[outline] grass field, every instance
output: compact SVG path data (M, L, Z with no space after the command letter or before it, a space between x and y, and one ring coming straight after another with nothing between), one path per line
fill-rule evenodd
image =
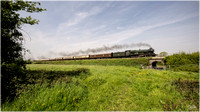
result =
M174 111L179 110L186 111L190 110L194 111L199 111L199 74L194 72L184 72L162 71L156 70L140 69L136 67L128 66L114 66L92 65L69 65L47 64L31 64L26 67L30 70L30 75L29 79L31 83L27 86L21 91L19 96L13 102L7 103L2 104L2 110L25 111L29 110L50 111L71 111L75 110L84 111L97 111L95 110L104 111L112 111L116 110L127 111L168 111L172 110Z

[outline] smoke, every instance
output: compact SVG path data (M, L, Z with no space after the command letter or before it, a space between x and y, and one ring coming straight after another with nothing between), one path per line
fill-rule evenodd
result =
M114 50L127 48L140 47L150 47L152 46L146 43L133 43L131 44L124 44L120 45L106 46L105 45L102 47L100 47L92 49L89 48L89 49L82 51L84 50L80 50L75 52L69 53L65 53L61 52L60 55L65 56L71 56L83 54L95 53L99 53L100 52Z

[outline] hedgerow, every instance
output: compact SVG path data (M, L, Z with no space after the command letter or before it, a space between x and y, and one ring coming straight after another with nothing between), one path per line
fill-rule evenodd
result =
M170 65L171 69L178 71L177 70L187 71L198 72L199 70L199 52L189 53L182 52L180 53L175 54L165 57L164 61L166 62L166 65Z

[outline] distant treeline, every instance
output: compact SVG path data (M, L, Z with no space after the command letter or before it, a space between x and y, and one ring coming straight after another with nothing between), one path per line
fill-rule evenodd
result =
M183 52L175 54L165 57L164 61L166 62L166 65L170 65L171 68L175 70L180 70L187 71L198 72L199 70L199 52L190 53L190 54L188 53Z

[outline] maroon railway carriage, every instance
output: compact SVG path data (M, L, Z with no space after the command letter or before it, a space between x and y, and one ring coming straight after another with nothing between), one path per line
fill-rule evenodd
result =
M102 54L90 55L90 59L96 59L107 58L111 58L112 54L111 56L111 53L104 53L106 54Z

